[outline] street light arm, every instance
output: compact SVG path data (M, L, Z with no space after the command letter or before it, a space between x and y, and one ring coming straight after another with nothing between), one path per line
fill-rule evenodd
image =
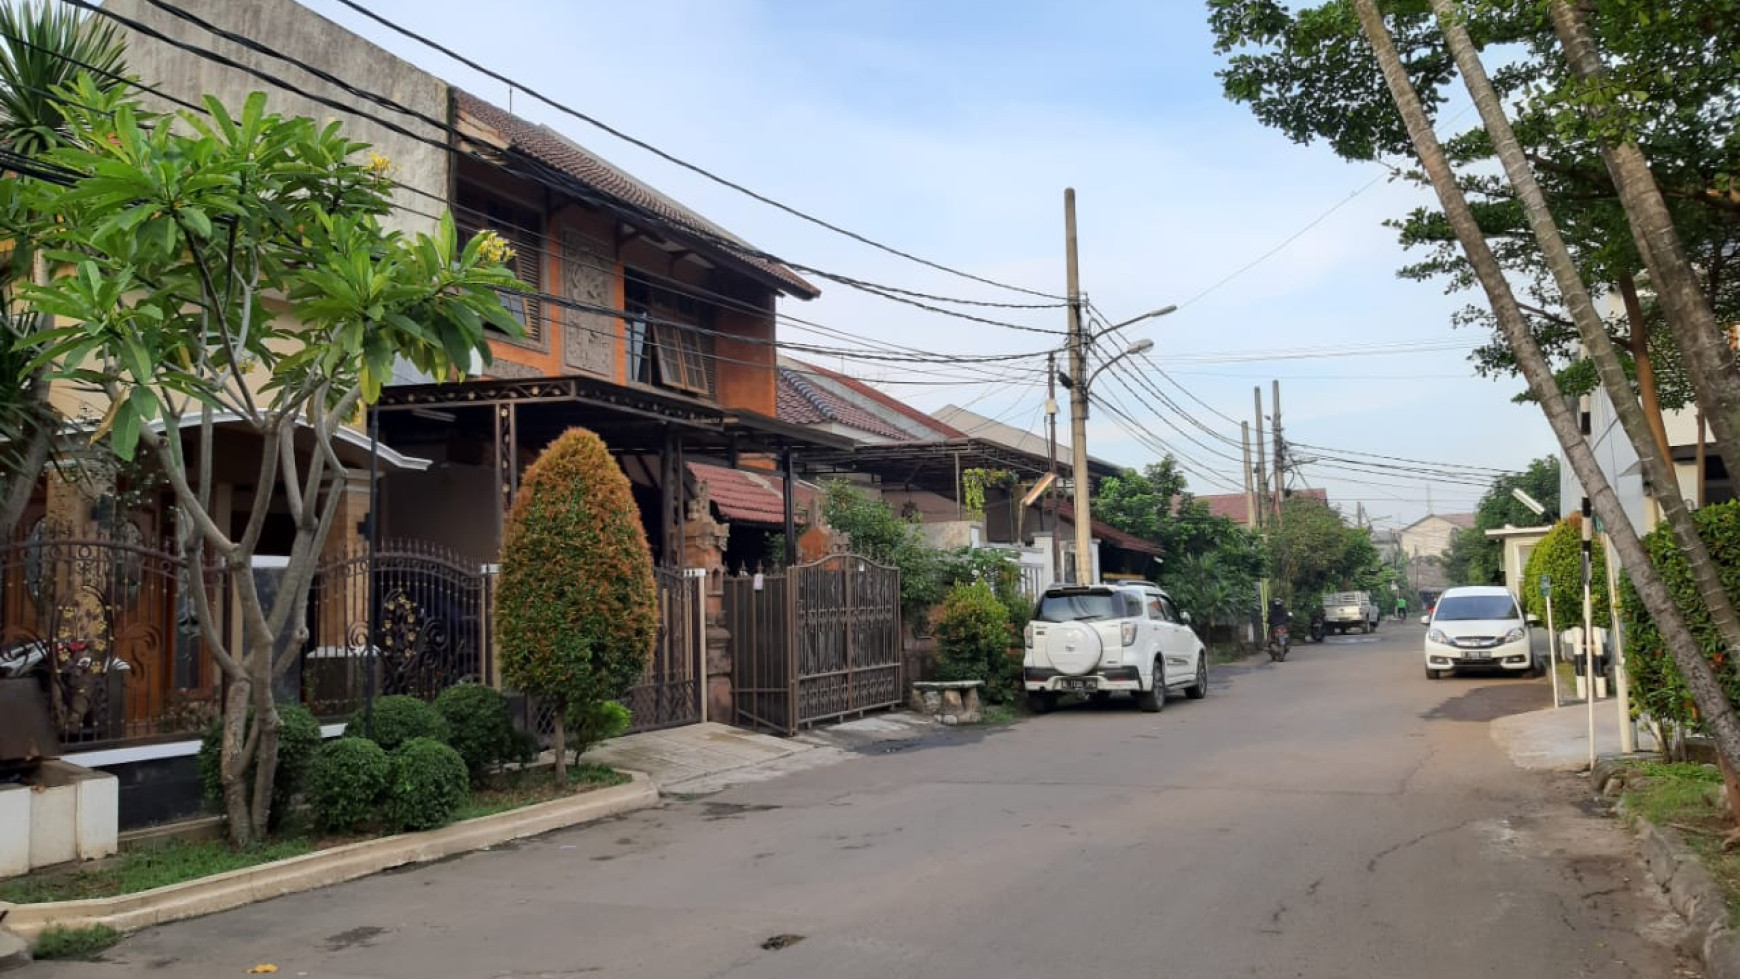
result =
M1106 370L1126 358L1145 353L1154 348L1153 340L1147 339L1142 339L1130 345L1127 349L1108 360L1089 374L1086 383L1090 388L1095 379Z
M1107 327L1091 335L1091 339L1097 339L1123 328L1148 319L1162 317L1174 313L1178 310L1178 305L1168 305L1163 307L1143 313L1135 317Z

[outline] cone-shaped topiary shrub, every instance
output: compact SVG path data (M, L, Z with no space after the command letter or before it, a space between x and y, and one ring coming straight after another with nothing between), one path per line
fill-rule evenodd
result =
M657 608L650 550L627 477L595 433L573 428L554 441L524 474L516 501L504 527L500 574L496 598L498 650L504 681L553 709L557 784L566 784L565 718L571 710L588 704L621 699L643 670L656 637Z

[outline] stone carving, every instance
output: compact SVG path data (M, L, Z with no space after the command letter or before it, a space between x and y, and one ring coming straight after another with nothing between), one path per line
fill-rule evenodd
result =
M564 229L560 234L562 288L565 298L577 303L614 308L614 258L608 243L571 229ZM563 335L562 340L563 362L567 368L607 377L611 376L616 320L608 315L565 307L562 311Z

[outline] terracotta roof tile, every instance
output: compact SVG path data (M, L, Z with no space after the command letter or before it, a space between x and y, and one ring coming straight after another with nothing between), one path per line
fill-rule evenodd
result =
M1159 545L1116 529L1098 520L1091 520L1091 533L1103 542L1118 549L1161 556L1163 550ZM1073 509L1068 503L1058 505L1058 521L1074 526Z
M934 434L926 438L954 439L966 437L964 433L933 416L915 408L858 379L815 365L793 361L799 369L815 373L849 389L856 394L886 409L899 414ZM908 436L913 440L920 440L915 436Z
M818 288L784 265L736 252L731 246L754 251L749 244L551 128L531 122L462 90L454 89L457 111L499 134L512 149L580 181L618 205L634 213L648 213L669 224L669 230L699 240L709 250L773 278L789 293L808 299L821 295ZM728 246L706 243L707 238L722 239Z
M914 441L913 437L889 422L814 383L800 371L783 366L778 369L776 398L779 417L782 421L808 425L835 423L893 441Z
M757 525L782 526L784 521L782 476L771 473L761 473L700 463L689 463L689 467L697 482L706 483L711 501L722 517L729 521ZM799 525L806 523L805 516L815 505L816 491L800 481L794 489Z

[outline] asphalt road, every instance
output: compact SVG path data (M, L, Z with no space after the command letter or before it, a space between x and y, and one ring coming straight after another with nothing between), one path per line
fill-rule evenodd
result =
M102 964L38 964L30 976L212 979L271 962L282 976L518 979L586 977L967 977L1156 976L1179 977L1668 977L1692 975L1674 950L1676 918L1646 885L1627 834L1584 804L1580 782L1516 771L1487 735L1489 719L1546 703L1545 682L1498 679L1425 680L1418 651L1421 627L1390 623L1377 635L1298 647L1289 662L1219 668L1206 701L1172 700L1161 715L1140 714L1126 703L1070 709L1003 728L944 737L501 849L149 931L118 946Z

